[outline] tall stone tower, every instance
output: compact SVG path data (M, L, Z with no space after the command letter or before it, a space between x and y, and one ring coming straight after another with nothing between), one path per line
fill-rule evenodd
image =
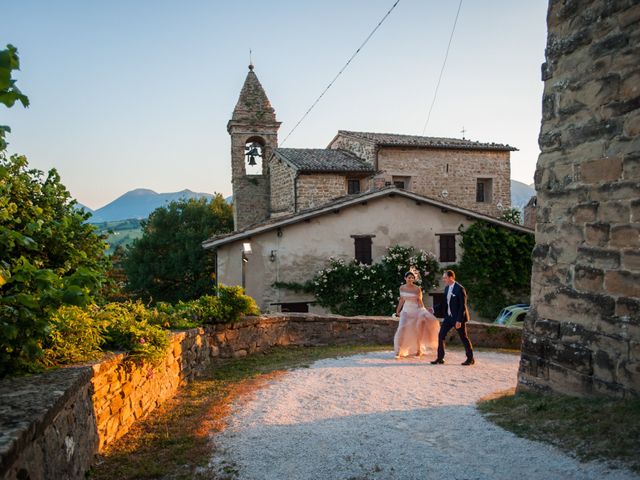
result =
M263 221L269 217L270 187L268 172L268 162L277 143L277 135L280 124L276 119L275 112L269 101L263 88L253 70L253 65L249 65L249 70L231 119L228 123L227 130L231 137L231 148L234 230L241 230L254 223Z
M635 398L640 397L640 79L640 6L637 0L612 2L605 0L585 0L578 2L550 0L548 14L548 40L542 72L545 83L539 144L541 149L535 177L537 196L537 218L531 289L531 309L524 326L518 389L552 391L576 395L602 395Z

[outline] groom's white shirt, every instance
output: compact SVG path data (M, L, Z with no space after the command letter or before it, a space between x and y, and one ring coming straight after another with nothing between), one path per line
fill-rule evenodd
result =
M451 318L452 315L450 307L450 300L452 296L453 287L455 286L456 282L455 282L448 287L447 296L447 302L448 314Z

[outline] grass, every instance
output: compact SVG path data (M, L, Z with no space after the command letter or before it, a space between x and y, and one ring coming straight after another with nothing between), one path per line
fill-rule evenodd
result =
M104 222L94 224L96 227L99 234L107 235L106 242L109 246L107 253L111 256L117 246L121 246L125 247L142 236L142 228L138 219L126 219L128 220L123 220Z
M388 350L390 346L338 346L334 347L301 347L275 348L264 354L258 354L239 359L218 360L198 378L180 390L177 395L156 409L143 421L134 424L129 433L108 447L91 470L88 477L95 480L158 479L187 479L210 478L210 472L203 472L214 448L210 441L210 435L223 429L232 402L239 397L247 398L251 392L290 369L307 367L315 360L379 350ZM231 474L234 466L228 466Z
M583 461L597 460L604 461L613 466L623 466L640 474L640 399L623 400L600 398L580 398L558 395L546 395L525 393L515 394L512 389L489 398L483 399L478 405L479 410L491 421L501 427L514 433L519 436L533 440L547 442Z

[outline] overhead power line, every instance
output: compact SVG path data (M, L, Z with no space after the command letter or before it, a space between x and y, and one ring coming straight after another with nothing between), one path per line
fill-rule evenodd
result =
M394 4L375 27L342 68L319 96L308 109L280 144L283 145L316 105L338 78L367 43L373 35L399 3L400 0L396 0Z
M446 64L449 52L456 26L462 4L462 0L460 0L459 4L453 25L442 66L434 93L434 94L422 132L422 135L424 135L431 116L432 110L434 106L441 81Z

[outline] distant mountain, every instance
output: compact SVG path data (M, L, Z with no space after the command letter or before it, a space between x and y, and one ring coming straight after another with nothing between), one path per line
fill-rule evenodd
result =
M152 190L146 189L135 189L124 194L105 206L98 209L93 212L93 216L89 219L89 223L97 223L129 219L145 219L157 208L165 205L173 201L182 199L201 198L203 197L209 199L213 198L214 194L194 192L186 189L179 192L169 193L158 193Z
M511 198L512 208L516 208L522 211L524 207L532 197L536 194L535 189L530 186L523 183L515 180L511 180Z
M94 213L94 211L88 207L78 202L77 204L76 202L76 209L80 210L84 210L89 213Z

